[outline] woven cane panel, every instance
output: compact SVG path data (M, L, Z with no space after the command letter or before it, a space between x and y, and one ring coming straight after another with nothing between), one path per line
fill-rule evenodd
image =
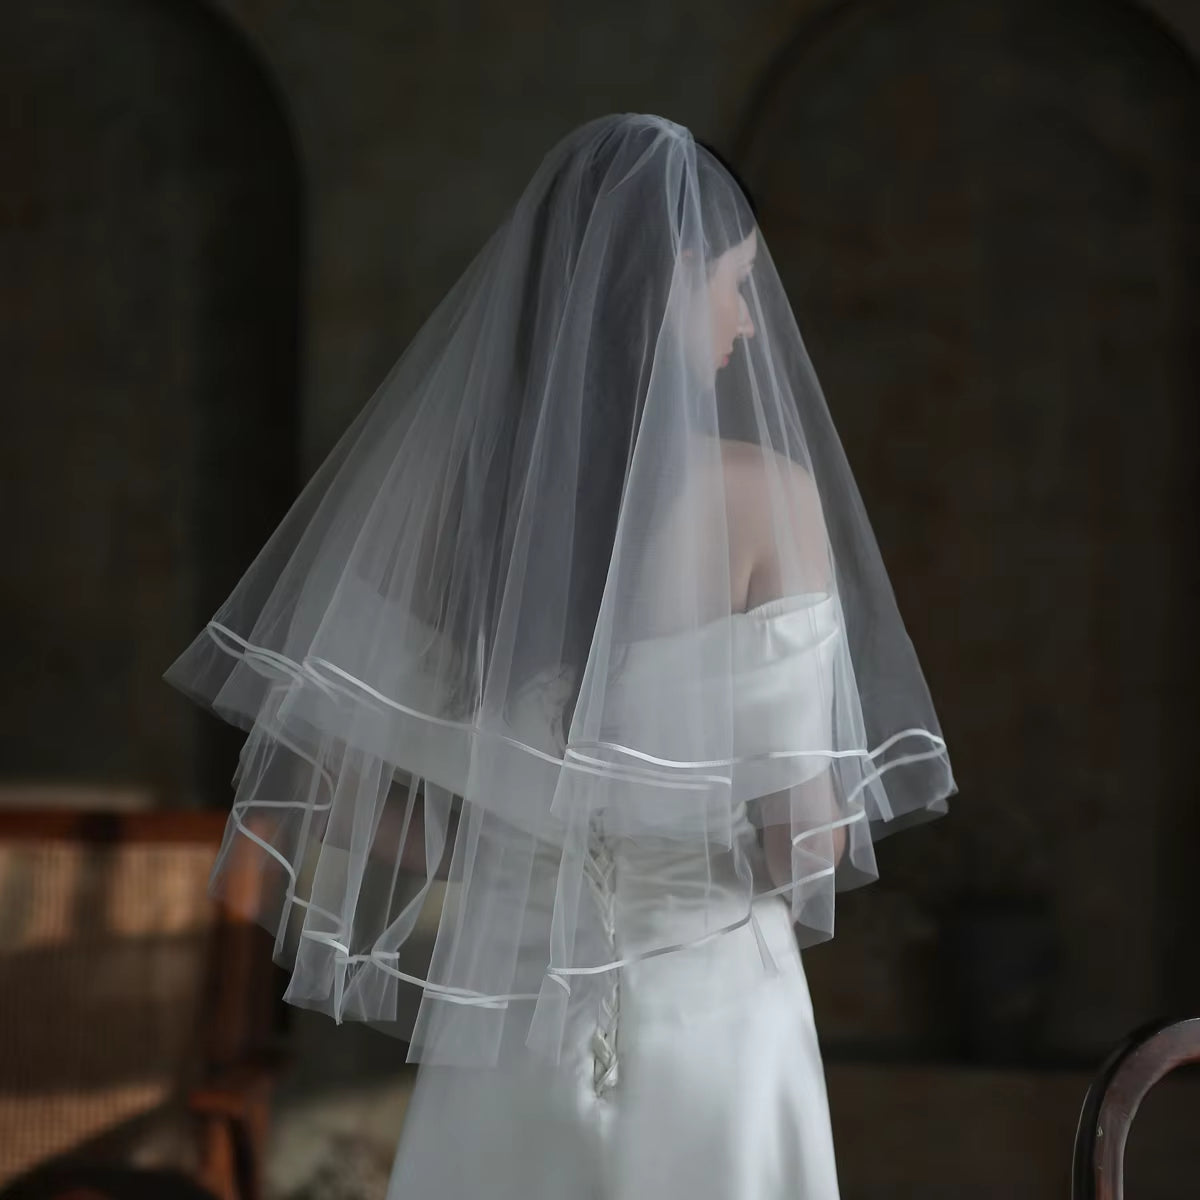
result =
M29 842L0 846L0 1183L158 1105L187 1080L196 1063L207 948L215 911L205 892L214 849L204 845L87 846L75 843Z

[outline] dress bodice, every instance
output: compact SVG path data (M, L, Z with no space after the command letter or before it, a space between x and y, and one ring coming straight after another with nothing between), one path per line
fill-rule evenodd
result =
M632 644L610 686L611 739L637 738L681 759L694 758L696 721L704 714L726 713L717 741L732 760L722 768L732 779L733 810L725 809L728 825L714 827L713 842L649 835L592 838L585 855L589 871L599 859L612 868L612 895L616 896L624 950L633 953L670 942L687 941L744 918L758 886L748 875L755 836L746 802L803 781L827 766L831 741L832 671L839 639L836 598L825 593L781 599L684 635L650 639ZM515 711L512 732L547 755L562 756L565 749L558 712L571 689L566 680L548 677L527 692ZM522 891L522 900L540 896L549 906L558 889L560 850L553 837L547 837L534 867L534 885Z
M601 737L606 744L630 748L635 754L652 748L654 759L683 764L715 760L732 771L734 799L742 802L803 780L827 765L832 736L832 682L839 637L836 597L828 593L810 593L784 598L677 635L649 638L630 643L609 681ZM571 681L558 675L542 677L524 692L510 714L511 734L546 754L560 756L566 751L561 709L571 692Z
M775 601L680 635L634 642L616 682L612 707L617 720L670 757L675 746L682 761L695 756L698 725L714 730L720 743L723 719L728 718L728 751L741 765L766 754L829 749L830 676L838 629L835 597L829 594L804 594Z

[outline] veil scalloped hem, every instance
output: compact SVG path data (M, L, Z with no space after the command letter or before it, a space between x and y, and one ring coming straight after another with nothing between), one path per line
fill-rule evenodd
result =
M514 1058L514 1031L522 1034L519 1053L530 1051L555 1063L564 1047L565 1019L560 1021L557 1035L537 1026L536 1005L545 998L546 985L571 1002L573 978L589 981L665 956L693 952L719 939L750 931L761 958L761 974L747 976L737 985L747 992L779 968L758 927L760 906L797 891L848 890L877 878L872 868L848 871L830 866L753 896L740 914L720 927L680 941L645 949L598 964L574 967L555 966L546 956L535 973L543 985L534 991L487 992L436 982L422 966L429 955L428 940L435 932L415 933L394 949L373 948L357 952L335 934L295 926L296 909L336 926L340 918L296 894L296 872L269 844L244 825L236 810L231 816L225 844L211 881L211 892L276 937L274 961L292 974L283 997L288 1004L325 1014L339 1024L355 1020L409 1044L408 1061L450 1066L499 1065ZM224 891L231 839L242 839L274 862L289 877L286 893L275 906L255 905ZM506 1033L481 1061L477 1036L461 1040L466 1024L452 1019L449 1031L427 1011L440 1005L504 1014ZM827 929L806 928L798 941L803 950L833 938L832 922ZM834 823L847 826L864 823L861 813ZM422 1041L414 1035L423 1023L427 1034ZM736 995L726 990L723 1002L736 1001ZM423 1022L417 1015L426 1008Z
M233 725L248 730L261 723L299 755L305 753L288 737L291 727L313 730L318 741L333 733L408 775L428 780L460 797L467 797L466 769L479 760L479 743L529 756L528 770L509 770L519 781L513 791L553 793L560 805L564 794L555 775L565 772L599 776L630 788L630 807L644 810L655 789L681 789L736 805L793 786L798 775L787 764L810 759L826 765L848 761L870 767L855 772L853 786L843 791L841 805L852 809L861 794L886 796L876 785L895 768L925 764L944 770L944 786L927 788L921 808L897 812L885 799L866 807L877 838L948 812L947 798L957 790L950 774L945 739L921 727L898 730L871 748L787 747L699 761L677 761L608 741L570 742L556 752L480 722L452 719L406 705L318 655L299 661L251 642L214 619L168 673L165 679ZM207 669L197 670L196 656L205 642L231 660L248 667L266 682L260 694L235 683L236 666L225 673L219 689L197 687L189 679L212 677ZM353 726L331 719L325 705L317 717L291 690L310 688L331 705L350 705L355 715ZM290 689L282 704L265 721L270 692L283 682ZM892 751L916 740L929 749L892 755ZM696 828L711 840L718 827L710 818ZM365 714L381 715L395 714L391 723L359 719ZM500 807L494 797L471 795L473 802ZM667 834L666 821L645 828ZM710 774L727 767L727 775Z

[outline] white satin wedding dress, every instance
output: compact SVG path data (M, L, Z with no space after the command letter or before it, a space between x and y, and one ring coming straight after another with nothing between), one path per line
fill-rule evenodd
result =
M636 960L638 947L694 940L696 911L688 909L698 873L687 849L614 841L597 844L587 875L599 931L629 963L597 981L596 1004L572 1026L560 1064L480 1069L422 1066L407 1113L387 1200L837 1200L838 1190L826 1092L810 996L785 901L776 896L754 902L754 920L721 935L670 953ZM810 690L838 634L832 597L803 595L732 616L738 753L753 753L760 738L777 746L781 721L801 725L820 717ZM640 642L623 669L631 704L666 703L673 657L690 651L680 638ZM705 915L713 922L713 893L728 897L728 923L745 917L745 890L732 874L705 890ZM774 975L763 972L760 937L780 968ZM555 872L554 854L548 847L544 870ZM798 746L814 741L797 729Z

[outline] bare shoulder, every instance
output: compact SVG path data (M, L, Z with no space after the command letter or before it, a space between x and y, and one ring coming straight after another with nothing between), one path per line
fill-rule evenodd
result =
M816 482L809 470L771 449L742 442L722 442L722 465L731 541L736 548L733 558L743 564L749 580L748 603L755 603L793 592L828 586L829 552L828 539Z
M807 469L770 448L739 441L722 440L721 455L726 491L735 504L742 499L758 510L770 509L772 489L782 489L782 499L791 508L794 515L802 516L807 520L820 519L820 502L815 480Z

